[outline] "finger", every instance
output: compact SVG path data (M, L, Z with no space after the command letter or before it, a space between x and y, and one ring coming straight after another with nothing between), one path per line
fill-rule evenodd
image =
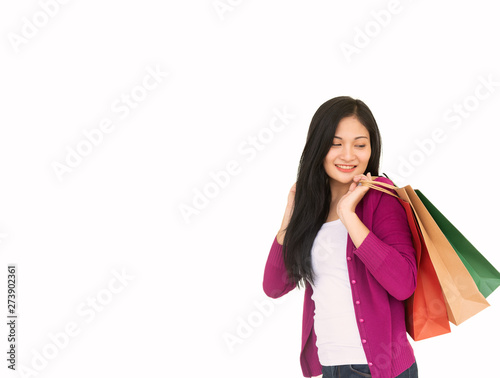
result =
M370 189L367 185L363 185L360 181L359 183L354 183L352 184L356 186L353 188L357 191L363 192L364 190L365 192L368 191Z
M366 189L364 188L368 189L370 188L366 185L363 185L363 182L359 181L361 182L356 183L356 187L360 187L364 189ZM368 180L364 180L362 181L366 181Z

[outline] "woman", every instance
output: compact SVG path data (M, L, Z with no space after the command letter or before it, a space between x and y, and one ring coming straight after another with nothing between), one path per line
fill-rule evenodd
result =
M360 185L360 180L392 181L378 175L381 152L381 139L377 124L369 108L361 101L345 96L332 99L321 105L312 118L298 170L297 179L290 191L282 225L273 242L265 268L263 286L265 293L272 298L280 297L298 286L305 286L300 362L304 377L373 377L377 378L418 377L418 372L413 350L406 336L404 301L412 295L416 286L416 259L405 211L396 198Z

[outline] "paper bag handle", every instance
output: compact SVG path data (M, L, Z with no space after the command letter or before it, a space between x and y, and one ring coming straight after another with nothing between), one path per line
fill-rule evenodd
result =
M397 198L401 198L400 197L391 192L386 189L383 188L383 187L395 190L395 189L399 188L397 187L387 183L378 181L374 181L360 180L361 185L381 191Z

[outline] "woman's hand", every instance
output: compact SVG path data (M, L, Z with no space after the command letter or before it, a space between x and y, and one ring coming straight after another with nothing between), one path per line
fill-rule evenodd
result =
M372 179L371 173L368 173L366 176L362 174L354 176L353 181L350 186L348 192L343 196L342 196L337 205L337 214L343 223L346 224L345 219L351 215L355 213L356 206L368 191L370 188L366 186L359 185L360 180L374 181Z

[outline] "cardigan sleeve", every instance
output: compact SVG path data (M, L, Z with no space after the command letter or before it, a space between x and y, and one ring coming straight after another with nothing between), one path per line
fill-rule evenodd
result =
M411 296L416 288L417 274L416 252L413 246L412 237L405 210L396 198L380 193L380 199L374 210L372 228L368 235L359 247L354 249L354 253L360 258L370 272L389 294L401 301L405 300Z
M287 272L284 263L282 249L282 245L277 242L277 237L275 237L269 253L264 272L263 288L266 295L272 298L278 298L284 295L296 287L294 283L289 281Z

